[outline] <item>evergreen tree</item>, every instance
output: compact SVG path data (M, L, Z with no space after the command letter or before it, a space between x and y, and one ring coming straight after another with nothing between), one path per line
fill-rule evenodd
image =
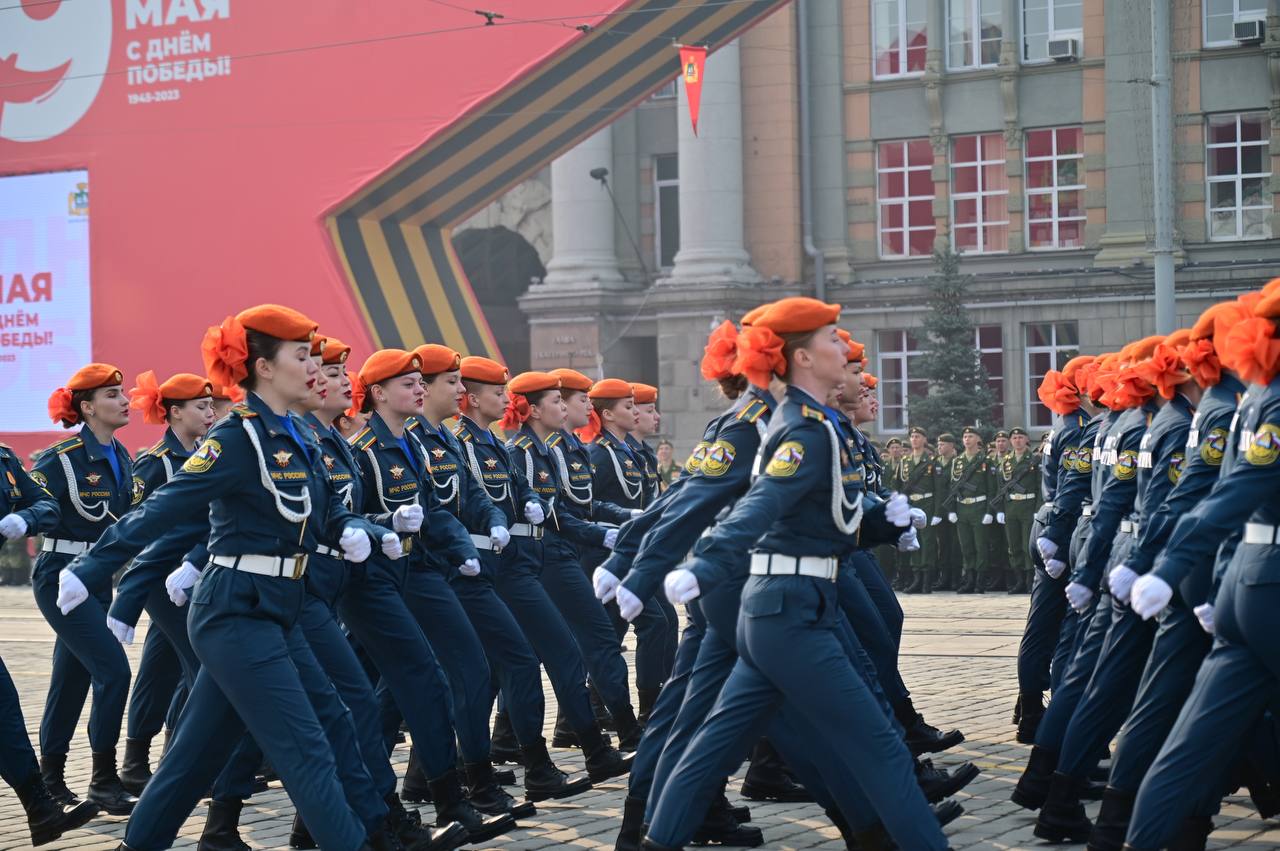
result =
M924 320L925 350L920 360L929 386L927 396L908 400L909 423L913 426L922 426L933 438L943 432L950 432L958 437L963 426L987 422L996 399L988 383L988 377L975 346L975 329L964 303L971 277L960 272L960 257L949 248L934 253L937 273L930 279L929 312Z

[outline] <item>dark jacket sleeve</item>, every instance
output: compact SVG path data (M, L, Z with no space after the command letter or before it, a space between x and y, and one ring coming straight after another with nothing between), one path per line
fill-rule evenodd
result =
M1138 542L1126 557L1126 565L1136 573L1143 574L1150 571L1161 551L1167 543L1179 517L1200 502L1210 491L1218 476L1221 459L1215 464L1208 462L1201 452L1192 450L1184 459L1182 471L1176 483L1163 488L1164 496L1159 504L1150 501L1151 493L1144 501L1145 508ZM1185 440L1190 429L1182 429L1177 432ZM1153 477L1162 476L1158 470ZM1231 411L1226 412L1228 420ZM1206 424L1210 428L1215 426Z
M1078 438L1079 443L1075 459L1067 457L1065 446L1060 455L1056 494L1053 501L1054 505L1042 535L1057 544L1064 554L1079 520L1084 500L1091 492L1092 463L1091 458L1093 436L1097 433L1095 424L1080 431ZM1082 463L1081 458L1090 460Z
M27 523L29 536L55 529L59 520L59 503L48 490L36 483L15 456L6 452L3 456L3 466L11 476L20 495L13 510Z
M1115 474L1120 465L1118 460L1105 483L1093 516L1089 535L1071 575L1071 581L1096 591L1099 587L1111 553L1115 536L1121 520L1130 515L1137 495L1136 474L1125 478ZM1136 453L1144 430L1133 429L1122 438L1116 450L1118 456L1125 452Z

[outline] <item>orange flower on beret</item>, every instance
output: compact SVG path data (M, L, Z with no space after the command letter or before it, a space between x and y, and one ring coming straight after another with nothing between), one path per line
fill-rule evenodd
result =
M1191 373L1185 369L1177 346L1166 341L1157 345L1151 356L1134 367L1137 374L1165 399L1172 399L1177 387L1191 379ZM1174 335L1170 335L1176 345L1177 341Z
M48 401L47 410L53 422L74 425L80 421L79 411L72 406L72 393L76 391L91 390L119 385L124 381L121 371L113 365L98 363L91 363L76 371L64 387L60 387L52 393Z
M583 392L589 392L594 382L589 377L578 371L567 368L557 368L549 371L550 375L556 376L560 381L561 390Z
M725 320L712 332L705 347L700 369L703 378L710 381L718 381L731 377L735 374L733 368L737 353L738 339L738 329L731 321Z
M165 400L177 402L189 401L194 399L213 396L212 384L204 377L188 373L178 373L161 384L157 383L154 371L148 370L137 377L137 385L130 392L130 407L141 412L145 423L156 425L164 424L167 412L165 405Z
M462 357L458 352L446 346L438 344L425 344L414 349L413 353L419 357L421 364L421 372L425 375L436 375L442 373L460 370Z
M1280 340L1275 339L1276 326L1270 319L1260 316L1254 316L1236 323L1227 334L1226 339L1218 344L1219 354L1223 365L1237 373L1246 382L1262 384L1268 384L1280 368Z
M1057 370L1049 370L1044 377L1037 391L1038 399L1051 411L1060 415L1065 415L1076 409L1080 403L1080 398L1078 389L1072 381L1066 377L1064 373Z
M659 390L651 385L640 383L631 383L631 387L633 391L634 400L636 404L656 404Z
M770 328L762 325L745 325L739 337L737 356L733 368L734 372L743 375L756 387L767 387L773 375L783 375L786 368L786 360L783 352L784 340Z
M248 347L246 330L251 330L286 341L307 342L313 341L317 325L298 311L278 305L266 304L247 309L233 317L227 317L221 325L209 328L202 342L201 350L206 372L215 383L222 385L236 385L248 375Z

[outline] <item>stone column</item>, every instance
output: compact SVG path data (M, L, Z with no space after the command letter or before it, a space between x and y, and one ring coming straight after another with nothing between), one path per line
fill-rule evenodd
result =
M840 283L848 283L853 276L850 260L847 202L848 197L843 79L843 40L842 3L811 3L808 10L810 57L799 59L810 63L811 83L811 107L810 114L813 150L814 242L825 255L827 276Z
M706 283L752 283L760 280L745 249L741 85L739 45L735 40L708 57L701 97L699 134L695 137L690 122L688 103L682 80L678 88L678 135L680 224L681 243L670 277L659 282L665 284Z
M604 288L624 286L615 252L614 225L615 214L607 190L589 174L595 168L613 169L613 140L611 127L605 127L554 161L551 167L552 188L551 193L553 252L543 286L558 288Z

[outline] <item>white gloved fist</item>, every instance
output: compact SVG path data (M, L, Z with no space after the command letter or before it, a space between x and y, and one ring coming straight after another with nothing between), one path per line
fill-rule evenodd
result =
M56 603L64 617L90 597L88 591L80 579L68 568L63 568L59 574L59 588Z
M642 611L644 607L640 599L623 585L618 585L615 596L621 617L628 622L633 621Z
M524 515L527 521L534 525L540 525L545 521L546 515L541 503L531 500L524 505Z
M1006 517L1005 513L1001 511L996 513L995 518L997 524L1004 525L1006 524Z
M1061 560L1051 558L1045 561L1045 569L1048 576L1053 579L1057 579L1061 577L1067 568L1066 562Z
M0 519L0 536L9 539L24 537L28 529L27 521L17 513L11 513Z
M1147 620L1161 612L1169 603L1173 594L1173 590L1169 584L1151 572L1137 578L1130 591L1130 605L1136 614Z
M465 576L472 577L477 576L481 570L481 565L479 560L474 558L468 558L458 568L459 573Z
M1087 587L1075 582L1070 582L1065 589L1065 594L1069 604L1074 611L1078 614L1082 614L1087 611L1094 597L1094 592Z
M677 569L667 574L664 580L664 591L668 601L675 605L682 605L700 596L701 591L696 575L687 569Z
M1208 634L1213 635L1215 630L1214 611L1214 606L1210 603L1204 603L1194 608L1193 611L1203 630Z
M643 509L635 508L630 510L630 518L635 519L639 517L644 513Z
M404 556L402 542L397 534L389 532L381 536L380 542L381 552L388 558L392 560L398 560Z
M924 529L928 523L928 518L926 514L922 509L914 508L910 508L911 522L912 526L917 529Z
M420 504L415 503L399 506L392 516L392 529L397 532L413 534L419 532L422 526L424 518L424 511Z
M1040 554L1043 561L1047 562L1055 557L1059 549L1057 544L1050 539L1044 536L1036 538L1036 547Z
M949 512L947 515L948 522L955 524L958 522L958 517L957 513L953 512Z
M343 552L346 560L356 563L364 562L371 554L372 546L368 535L363 531L355 527L346 527L343 531L339 541L339 545Z
M902 534L897 541L897 549L901 552L911 552L918 551L920 547L917 531L913 526Z
M990 513L984 514L981 521L982 525L988 525L992 524L994 518Z
M1108 583L1112 596L1123 603L1129 602L1131 591L1135 581L1139 578L1137 574L1129 568L1123 562L1113 568L1108 577Z
M115 619L108 615L106 619L106 624L111 633L116 637L120 644L127 646L132 645L135 635L135 628Z
M935 516L930 519L930 526L934 526L939 525L942 521L942 516Z
M911 524L911 517L909 503L906 497L901 494L894 494L885 502L885 514L886 520L895 526L905 528Z
M182 565L170 573L165 580L165 587L169 598L175 606L182 607L188 602L189 592L201 575L201 571L189 562L184 561Z
M611 550L615 548L620 529L614 528L608 528L605 533L603 544L604 548Z
M616 591L620 584L619 578L602 566L594 569L592 578L595 597L603 603L607 603L614 598Z
M489 538L496 552L506 548L510 541L510 534L507 528L500 526L495 526L490 529Z

